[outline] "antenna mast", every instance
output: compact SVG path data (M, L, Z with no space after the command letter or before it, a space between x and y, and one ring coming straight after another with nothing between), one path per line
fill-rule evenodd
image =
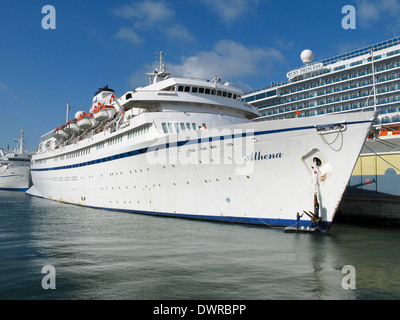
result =
M22 154L24 151L24 133L22 128L21 128L20 143L20 153Z
M167 78L167 77L171 74L167 72L167 69L163 60L164 52L160 50L161 51L156 52L157 55L159 55L159 66L158 70L156 67L155 70L151 73L147 73L148 76L149 74L150 83L157 83L158 80L163 80Z
M67 103L66 108L66 124L69 120L69 115L70 105L71 104Z
M24 133L22 128L21 127L20 135L20 139L14 139L15 142L18 142L17 146L15 147L14 152L20 153L20 154L24 153L25 148L24 145ZM19 144L19 149L18 147ZM8 148L9 150L9 147Z

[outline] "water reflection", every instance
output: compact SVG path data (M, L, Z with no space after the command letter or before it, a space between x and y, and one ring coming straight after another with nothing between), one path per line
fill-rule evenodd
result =
M395 249L400 243L399 230L366 228L343 225L333 225L329 234L287 234L278 229L157 217L85 208L24 196L11 196L0 193L0 216L2 223L0 227L0 255L7 258L0 261L0 298L37 299L273 299L396 299L400 297L399 286L400 256ZM47 264L56 267L57 290L42 290L41 285L41 268ZM344 276L341 269L346 265L353 265L356 270L356 290L343 290L341 283Z

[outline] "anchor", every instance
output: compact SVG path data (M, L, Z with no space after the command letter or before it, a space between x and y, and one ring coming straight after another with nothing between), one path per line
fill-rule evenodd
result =
M314 214L310 211L306 212L308 211L303 210L303 213L307 215L311 220L311 221L314 225L314 227L301 228L297 227L293 227L293 226L285 228L285 233L314 233L318 231L318 226L321 220L321 217L319 217L319 204L317 194L316 192L314 195Z
M304 209L303 211L306 215L310 217L311 221L312 222L316 225L314 226L318 226L321 220L321 217L319 217L319 203L317 198L317 194L314 194L314 213L310 212L312 211L306 212Z

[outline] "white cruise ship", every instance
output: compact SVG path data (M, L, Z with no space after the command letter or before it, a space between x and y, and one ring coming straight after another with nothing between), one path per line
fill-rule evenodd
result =
M5 151L2 149L0 149L0 190L24 191L28 190L31 185L30 164L31 158L29 154L25 149L24 144L24 134L22 128L21 133L18 143L17 147L12 151Z
M151 84L125 93L118 98L112 89L105 87L96 92L89 112L78 112L73 119L42 136L37 152L32 158L32 172L33 186L27 193L48 199L90 207L147 214L283 227L297 226L311 229L328 230L365 140L376 117L376 112L363 112L275 121L254 122L260 115L256 108L242 101L242 92L217 78L210 81L172 76L167 72L160 52L160 65L150 76ZM302 219L296 220L298 212Z

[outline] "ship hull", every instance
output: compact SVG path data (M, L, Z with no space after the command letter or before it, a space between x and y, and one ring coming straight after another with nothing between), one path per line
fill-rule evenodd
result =
M0 168L0 190L21 191L27 191L31 185L30 168L29 166L15 166L6 168Z
M303 212L315 213L315 195L318 201L319 230L325 231L329 229L364 142L376 115L364 113L303 118L270 122L248 122L238 125L166 136L165 138L134 144L122 141L118 146L96 152L94 147L88 155L67 164L50 165L51 161L37 166L33 160L32 177L36 195L48 199L90 207L147 214L240 223L256 224L273 227L316 227L315 223ZM296 218L298 212L302 216L299 224Z

